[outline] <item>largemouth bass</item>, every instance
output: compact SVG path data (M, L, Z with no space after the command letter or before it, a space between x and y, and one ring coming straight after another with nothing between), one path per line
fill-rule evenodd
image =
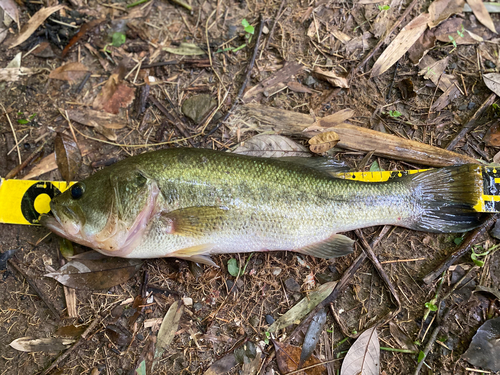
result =
M331 258L349 254L353 249L353 240L339 233L370 226L390 224L428 232L465 232L480 225L479 214L473 208L481 194L481 181L475 165L441 168L380 183L368 183L334 178L324 170L278 159L253 157L203 149L167 149L134 156L103 169L54 198L51 203L51 213L42 217L42 224L60 236L94 249L106 255L131 258L177 257L213 265L209 254L283 250L288 250L323 258Z

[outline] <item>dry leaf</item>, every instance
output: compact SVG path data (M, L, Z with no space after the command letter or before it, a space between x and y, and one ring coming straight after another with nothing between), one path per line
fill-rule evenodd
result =
M485 83L488 88L497 95L500 96L500 74L498 73L487 73L489 74L484 74L483 77Z
M376 327L367 330L361 334L351 347L348 352L343 361L340 375L379 375L380 369L380 347Z
M73 121L77 122L86 126L95 127L99 125L105 128L110 129L118 130L124 128L126 125L121 117L110 113L92 110L87 108L82 110L76 109L67 110L68 117Z
M314 92L307 87L303 85L298 82L292 81L291 81L287 83L287 87L291 90L295 92L302 93L312 93Z
M78 81L84 78L88 71L88 68L84 64L77 62L73 62L61 66L57 68L50 72L49 78L54 79L65 80L71 83Z
M485 2L483 3L486 9L489 13L500 13L500 3L490 2ZM469 5L465 4L463 12L472 12L472 10Z
M467 0L467 4L469 5L477 19L485 26L490 30L496 34L496 29L491 17L484 4L482 0Z
M52 353L67 349L68 346L76 341L74 339L50 337L46 338L41 338L23 337L12 341L9 345L16 350L24 352L47 352Z
M95 259L82 259L76 257L59 269L58 271L46 274L45 277L52 277L65 286L76 289L86 289L90 290L107 289L125 282L129 279L138 271L142 264L142 260L119 258L100 256L100 254L95 254Z
M82 156L79 148L72 136L67 135L63 133L57 133L54 142L54 147L55 157L58 169L64 180L68 183L72 181L76 175L82 163Z
M427 22L430 14L425 13L418 16L405 26L377 60L374 65L371 73L371 77L376 77L382 74L386 71L401 58L420 37L424 33L427 28Z
M436 37L433 30L426 30L409 50L408 55L413 64L418 65L423 57L427 54L429 50L433 48L436 42Z
M287 327L297 321L301 319L311 311L322 301L327 297L328 297L335 287L338 282L328 282L321 285L317 290L310 293L293 307L280 317L268 328L268 332L272 333Z
M327 309L323 308L314 316L307 330L306 334L304 338L303 345L300 357L299 368L303 367L303 364L310 358L314 351L321 336L322 331L323 332L326 321L326 310Z
M489 147L500 147L500 122L497 122L491 126L487 131L483 138L483 142Z
M123 83L121 83L121 72L112 74L104 86L100 93L93 102L93 108L97 109L101 109L109 113L118 114L120 108L125 108L132 104L135 97L135 89L130 87Z
M500 318L498 317L486 321L478 330L472 339L472 341L467 351L463 355L464 359L475 366L496 372L496 371L500 371L500 342L497 337L500 337Z
M337 74L333 71L328 72L323 70L318 67L315 67L314 71L314 75L319 79L325 80L335 87L345 88L349 88L349 86L347 78L343 76Z
M318 118L316 122L312 125L303 130L304 132L308 132L316 130L324 130L338 125L343 123L347 120L355 115L355 111L351 109L347 108L330 115L323 118Z
M275 347L277 361L279 369L282 374L286 374L290 372L294 371L298 369L298 365L300 360L301 348L295 346L277 342L273 339L273 343ZM300 374L313 375L323 375L326 371L325 365L320 364L319 359L314 356L312 356L306 361L302 367L306 367L318 364L318 366L313 367L304 371Z
M458 14L462 13L464 8L465 0L436 0L431 3L428 10L429 14L428 26L432 29L447 19L454 14Z
M235 354L231 352L225 356L215 362L205 371L204 375L219 375L228 373L233 368L238 364L234 355Z
M26 25L22 29L22 30L12 42L9 48L13 48L13 47L17 46L27 40L33 33L51 14L64 8L64 5L56 5L56 6L44 8L41 9L33 15Z
M319 134L313 137L309 140L310 148L311 152L320 154L325 152L329 150L334 147L338 143L340 139L337 133L332 131L328 131Z
M476 44L481 42L486 39L490 39L494 34L485 27L479 24L473 25L468 21L457 17L456 18L452 18L444 22L434 30L434 34L439 41L446 43L450 43L450 36L452 37L456 44L461 45Z
M18 5L12 0L0 0L0 8L2 8L8 16L18 24L19 24L19 12Z
M304 156L310 156L308 150L303 146L284 136L269 134L261 134L253 137L246 141L241 143L233 152L239 154L263 157L281 157Z
M167 313L164 318L157 336L157 340L154 358L155 361L158 361L163 353L171 343L178 329L179 325L180 319L183 313L183 305L181 301L175 301L170 307Z

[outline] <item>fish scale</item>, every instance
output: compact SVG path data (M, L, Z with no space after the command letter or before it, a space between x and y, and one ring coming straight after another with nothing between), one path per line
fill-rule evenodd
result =
M124 160L95 173L78 185L85 191L82 196L75 197L71 189L53 199L51 205L53 216L48 216L42 223L60 235L98 250L108 255L138 258L148 258L172 256L210 263L209 254L277 250L291 250L328 258L343 255L352 251L352 239L337 233L375 225L389 224L435 232L458 232L471 229L479 224L478 214L472 208L481 195L481 185L476 166L451 167L411 175L387 182L369 183L335 178L323 170L289 161L253 157L202 149L167 149L139 155Z

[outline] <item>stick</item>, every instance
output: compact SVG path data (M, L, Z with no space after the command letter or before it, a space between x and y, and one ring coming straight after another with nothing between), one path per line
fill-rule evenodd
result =
M261 13L259 27L257 37L255 44L253 53L248 65L245 78L241 87L238 93L237 97L229 111L226 114L212 130L205 136L204 140L208 139L209 136L219 129L221 125L225 122L234 110L238 104L242 97L245 89L250 79L257 55L258 55L259 46L262 34L264 23L263 17Z
M19 145L16 134L15 130L8 114L4 106L0 103L8 120L11 130L12 131L16 146L19 160L19 164L22 164L22 160L20 150Z
M472 244L474 244L476 240L496 222L499 217L499 214L493 214L495 215L490 215L489 219L480 227L476 229L468 235L458 249L453 253L436 269L423 278L424 283L429 284L433 282L437 278L441 275L457 260L461 257L468 252Z
M5 179L10 179L14 177L21 171L39 155L42 151L48 140L45 140L26 160L22 163L17 166L8 173L5 177Z
M55 368L75 350L79 345L83 343L101 320L98 316L89 326L84 332L81 336L79 340L70 348L63 353L44 371L43 371L41 375L46 375Z
M408 7L403 14L395 23L387 33L384 37L380 38L378 42L374 48L370 52L357 66L350 74L351 79L357 73L359 69L363 67L368 61L382 45L385 41L403 21L409 14L418 2L418 0L413 0L411 4Z
M419 362L414 374L414 375L418 375L424 363L425 359L431 350L433 346L442 327L441 325L440 325L436 327L432 333L430 338L425 347L423 352L424 356L420 362Z
M476 123L480 118L488 107L491 106L497 97L495 93L492 93L474 114L470 119L461 129L449 143L446 147L447 150L453 150L458 143L476 124Z
M281 4L277 13L274 21L270 31L265 45L264 50L267 50L272 39L275 28L277 23L279 19L286 0L282 0Z
M9 259L8 262L17 272L23 276L30 286L36 293L49 309L55 318L55 319L59 320L60 319L60 315L52 304L48 302L48 301L45 297L45 296L41 291L36 285L28 276L18 265L16 261L13 259Z

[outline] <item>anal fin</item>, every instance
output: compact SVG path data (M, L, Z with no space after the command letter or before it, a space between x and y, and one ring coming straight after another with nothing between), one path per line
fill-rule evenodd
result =
M326 259L329 259L342 256L349 254L353 252L353 245L355 241L344 235L340 234L334 234L326 240L307 246L297 250L296 251L304 254Z
M168 257L174 257L183 259L212 266L217 267L218 269L218 265L211 260L211 259L209 254L210 250L216 245L208 243L210 244L203 244L181 249L173 252L168 255Z

